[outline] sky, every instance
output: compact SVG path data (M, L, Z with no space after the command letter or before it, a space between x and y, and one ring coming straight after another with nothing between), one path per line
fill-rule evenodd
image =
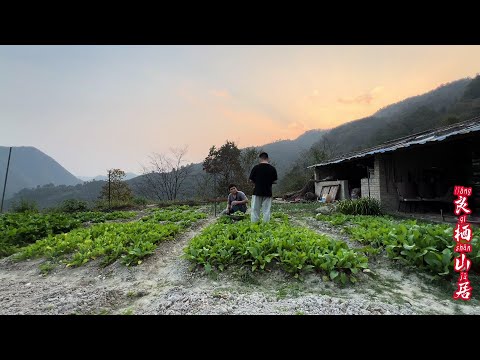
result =
M263 144L282 139L294 139L309 129L328 129L350 121L371 115L384 106L430 91L445 83L472 76L480 72L480 46L403 46L318 45L304 46L167 46L163 45L95 46L0 46L0 146L33 146L49 155L76 176L94 176L106 173L107 169L120 168L127 172L142 173L142 165L147 166L152 153L167 154L173 149L188 147L185 158L188 163L203 161L212 145L219 147L228 140L235 141L240 148Z

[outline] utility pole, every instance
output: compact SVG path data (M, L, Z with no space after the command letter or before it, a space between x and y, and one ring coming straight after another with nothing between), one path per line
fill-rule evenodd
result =
M7 181L9 168L10 161L12 149L12 147L9 148L9 153L7 165L5 178L4 185L1 202L0 209L0 213L4 212L3 211L3 205L5 193Z
M216 184L216 173L214 173L214 215L216 218L217 210L217 201Z
M111 170L108 170L108 196L109 206L109 210L111 210Z

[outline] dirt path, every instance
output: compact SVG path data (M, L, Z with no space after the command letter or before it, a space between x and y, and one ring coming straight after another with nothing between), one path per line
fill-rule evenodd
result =
M211 217L199 222L175 240L161 243L154 254L137 267L128 268L117 262L103 269L94 261L78 268L58 268L46 276L41 275L38 266L43 260L27 261L15 263L7 258L0 261L0 314L416 314L431 313L435 314L480 313L479 301L465 304L451 300L452 288L442 289L432 286L428 279L394 265L390 260L381 257L371 263L372 274L361 274L358 284L343 286L322 280L322 276L313 273L300 282L278 270L254 275L242 269L231 269L223 273L206 275L201 271L191 271L191 263L181 258L184 248L191 238L216 219ZM340 238L344 235L322 228L316 230ZM304 222L303 225L315 228L313 223Z

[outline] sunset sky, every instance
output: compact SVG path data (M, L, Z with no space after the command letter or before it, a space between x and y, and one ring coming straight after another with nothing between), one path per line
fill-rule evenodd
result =
M442 84L467 77L473 77L480 72L480 46L255 46L0 46L0 146L34 146L53 158L76 176L90 176L104 174L108 168L118 168L138 174L152 152L165 153L172 147L188 146L187 161L202 162L212 145L220 146L227 140L233 140L241 147L264 144L280 139L293 139L310 129L334 127L345 122L371 115L380 108L403 99L430 91Z

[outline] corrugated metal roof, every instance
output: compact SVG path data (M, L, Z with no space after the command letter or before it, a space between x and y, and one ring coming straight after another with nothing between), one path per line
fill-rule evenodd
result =
M401 138L395 139L374 147L356 152L349 153L325 162L309 166L308 168L327 165L365 157L380 153L391 152L401 148L406 148L415 145L421 145L435 141L442 141L453 136L464 134L472 132L480 131L480 116L475 118L462 122L440 128L434 130L430 130L418 133Z

